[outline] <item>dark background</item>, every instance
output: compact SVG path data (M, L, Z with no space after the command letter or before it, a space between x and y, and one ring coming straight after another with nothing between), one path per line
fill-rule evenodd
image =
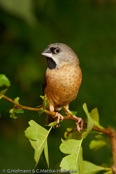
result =
M20 103L24 105L35 107L41 104L41 100L38 95L42 95L42 79L47 66L46 59L41 54L48 44L56 42L62 42L70 46L77 54L80 60L80 64L83 75L83 80L78 95L77 99L70 104L70 110L77 110L80 117L84 118L85 114L82 108L83 103L86 102L88 106L89 111L97 106L100 116L100 122L102 126L106 127L110 126L114 128L116 127L116 0L90 0L86 1L82 0L34 0L36 1L28 0L0 0L0 73L6 74L6 76L11 80L11 86L6 95L13 99L18 96L20 97ZM24 130L28 127L28 121L31 119L35 120L43 126L45 125L45 117L44 113L40 118L36 112L27 111L23 114L18 116L18 119L14 120L11 118L6 110L14 106L3 98L0 102L0 111L1 115L0 122L0 169L6 168L15 169L30 169L34 168L33 150L24 134ZM59 129L56 129L51 132L48 142L49 148L50 168L54 169L58 168L59 163L64 155L59 150L59 146L61 141L61 137L64 138L64 132L67 127L76 126L72 121L64 121ZM101 149L96 152L89 150L89 144L94 135L89 135L83 144L83 151L84 159L90 161L99 165L105 163L112 164L111 153L110 146ZM38 168L47 168L47 166L43 155L37 167Z

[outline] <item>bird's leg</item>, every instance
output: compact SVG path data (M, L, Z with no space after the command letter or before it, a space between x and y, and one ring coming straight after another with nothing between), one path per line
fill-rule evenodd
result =
M56 112L57 122L56 128L57 126L57 128L61 125L58 125L61 119L62 121L63 119L63 117L60 113Z
M77 131L81 133L81 132L83 129L84 122L83 122L82 118L78 117L75 117L79 120L76 122ZM74 114L73 116L75 116Z
M68 108L70 107L68 106L64 107L63 108L64 112L70 117L72 117L76 119L77 120L76 123L77 131L80 132L83 130L83 126L84 122L83 122L82 118L78 117L74 115L73 116L71 112Z
M61 125L58 125L61 119L62 120L63 120L63 116L58 112L55 112L56 114L54 119L56 120L57 117L57 122L56 126L57 128ZM52 106L50 109L50 112L54 112L54 108Z

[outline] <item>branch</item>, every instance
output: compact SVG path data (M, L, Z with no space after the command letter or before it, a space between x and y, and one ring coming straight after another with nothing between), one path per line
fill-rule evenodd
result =
M39 108L35 108L22 105L14 101L8 97L4 95L1 97L7 100L17 106L18 107L14 107L17 109L21 109L33 111L39 112L38 111L44 108L41 107ZM77 118L75 117L76 118L72 117L71 118L71 114L66 115L68 116L63 116L63 119L66 120L71 120L77 122L78 122L78 116ZM50 115L54 118L56 118L56 113L55 112L51 112L45 109L43 112Z
M34 108L22 105L14 101L8 97L4 95L1 97L9 101L15 105L19 107L16 109L21 109L33 111L37 111L36 112L40 110L41 109L42 109L42 107L40 108ZM53 116L55 116L55 112L51 112L47 110L42 111L47 114L49 114Z
M111 143L113 156L114 164L112 168L112 169L114 173L115 174L116 174L116 135L114 130L110 128L105 129L101 129L97 127L95 127L94 125L93 130L106 134L109 138ZM38 108L34 108L22 105L14 101L8 97L4 95L1 97L7 100L17 106L14 108L19 109L21 109L33 111L40 111L38 110L43 109L42 107ZM72 117L72 114L67 111L65 107L63 107L65 110L67 114L66 116L63 116L63 119L66 120L71 120L77 122L78 122L78 117ZM56 118L56 114L55 112L51 112L45 109L43 112L50 115L54 118ZM84 127L87 127L86 123L84 123Z

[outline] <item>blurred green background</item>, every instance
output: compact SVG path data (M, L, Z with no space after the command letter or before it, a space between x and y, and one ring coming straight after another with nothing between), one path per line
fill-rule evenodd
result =
M81 87L79 91L77 99L70 104L70 110L78 110L78 116L84 118L85 115L81 105L86 101L89 111L97 106L100 116L100 122L102 126L106 127L110 126L114 128L116 127L116 0L90 0L86 1L82 0L34 0L0 0L0 73L6 74L6 76L11 80L11 86L6 95L13 99L18 96L20 97L20 103L24 105L35 107L41 104L41 100L38 95L42 95L42 80L47 66L46 59L41 54L48 44L56 42L62 42L70 46L77 54L80 60L80 64L83 75L83 79ZM0 170L4 168L19 169L30 169L34 168L33 150L24 134L24 130L27 128L29 119L33 119L42 125L45 125L45 114L38 118L38 114L30 111L25 111L25 114L19 116L17 120L10 119L7 110L14 105L3 99L0 102L0 111L1 115L0 122ZM50 162L50 168L54 169L58 168L59 163L64 155L58 149L66 127L76 126L72 121L63 121L59 129L54 129L51 133L48 141ZM94 136L90 134L83 144L83 155L85 160L88 160L99 165L104 163L112 164L110 147L106 147L101 149L96 152L89 150L89 145L90 141ZM43 155L37 167L38 168L47 168L47 166Z

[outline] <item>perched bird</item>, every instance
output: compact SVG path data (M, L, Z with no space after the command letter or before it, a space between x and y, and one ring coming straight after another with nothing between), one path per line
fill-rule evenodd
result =
M48 67L45 73L43 81L43 91L44 95L46 94L49 101L49 111L54 112L56 112L56 116L58 119L57 123L59 123L59 119L63 119L63 117L60 113L60 111L62 108L62 106L65 106L69 111L69 105L71 101L75 99L79 90L79 88L81 84L82 78L82 73L79 64L79 60L77 56L73 50L68 46L66 44L60 43L55 43L48 45L48 46L42 53L42 55L46 57L48 65ZM52 116L47 116L48 121L48 123L51 117ZM81 127L83 127L83 123L81 123ZM81 117L79 122L81 122L82 121ZM79 125L78 128L79 130Z

